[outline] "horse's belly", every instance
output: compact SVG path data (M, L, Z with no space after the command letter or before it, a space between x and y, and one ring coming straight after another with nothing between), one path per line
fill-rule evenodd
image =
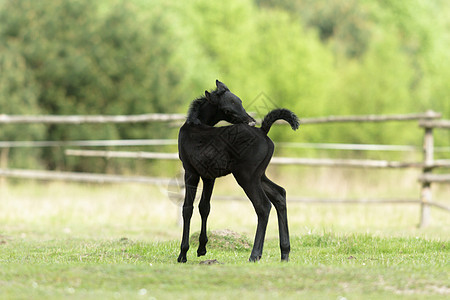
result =
M200 149L195 153L191 155L190 160L191 165L194 167L201 177L208 178L214 178L226 175L230 173L231 167L233 163L233 159L224 151L220 149L216 149L214 144L209 144L208 146Z

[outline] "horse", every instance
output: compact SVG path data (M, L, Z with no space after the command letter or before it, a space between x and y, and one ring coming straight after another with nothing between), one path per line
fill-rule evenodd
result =
M182 210L183 222L183 230L180 251L177 261L183 263L187 261L186 255L189 249L189 240L190 222L193 212L193 206L198 184L201 177L203 184L203 189L200 201L198 206L202 222L197 253L199 257L206 254L207 234L207 219L210 212L210 201L216 177L232 174L247 195L254 207L257 217L257 227L254 242L249 261L255 262L261 259L267 225L272 202L277 212L281 257L282 261L289 261L290 243L287 217L286 196L285 189L268 179L265 173L274 151L274 144L267 135L273 123L277 120L282 119L289 123L293 131L299 128L299 119L294 113L286 109L274 109L264 117L260 128L255 127L256 122L244 109L241 99L231 92L225 84L216 79L216 89L210 92L206 91L203 97L198 98L191 103L186 121L179 130L178 141L179 157L184 168L185 196ZM234 125L214 127L222 119Z

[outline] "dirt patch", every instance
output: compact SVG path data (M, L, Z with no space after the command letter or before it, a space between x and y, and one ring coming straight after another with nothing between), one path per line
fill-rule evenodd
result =
M8 243L7 240L8 238L6 236L0 235L0 245L4 245Z
M237 251L245 251L251 249L251 245L250 241L247 237L240 234L236 232L226 229L222 230L210 231L208 233L208 241L207 248L212 249L226 250ZM200 232L195 232L191 237L192 247L198 246L198 241Z
M202 261L198 264L203 265L209 265L222 264L224 264L215 259L211 260L208 260Z

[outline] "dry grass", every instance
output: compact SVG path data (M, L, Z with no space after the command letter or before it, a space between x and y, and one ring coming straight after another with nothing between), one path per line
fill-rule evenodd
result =
M18 183L3 184L0 189L0 222L7 234L17 234L34 235L42 237L58 235L93 236L100 238L126 236L131 238L156 241L178 239L180 235L180 210L178 205L167 196L167 189L134 184L112 185L94 185L54 182L39 182L23 181ZM300 235L319 232L366 233L381 235L441 237L447 239L450 235L450 219L447 212L437 209L432 209L432 223L427 229L416 229L420 214L420 206L415 204L401 205L354 204L346 205L306 204L288 203L288 213L291 235ZM350 197L379 198L418 198L419 185L415 180L416 174L412 172L351 170L346 171L318 169L312 174L300 169L299 175L280 178L281 171L293 171L286 168L272 170L272 177L286 188L289 196L333 197L342 199ZM213 201L209 224L210 230L227 229L253 236L256 223L256 216L250 201ZM218 180L214 195L245 195L231 176ZM450 193L449 186L436 186L434 192L436 200L448 205L445 201ZM278 234L276 214L273 208L268 228L268 238L277 238ZM200 228L200 216L195 210L192 223L192 232Z

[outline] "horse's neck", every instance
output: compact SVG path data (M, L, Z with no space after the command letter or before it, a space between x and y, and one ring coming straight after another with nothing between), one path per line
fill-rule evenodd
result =
M218 106L213 105L208 102L206 100L203 104L198 107L197 116L201 123L206 125L213 126L219 122L222 118L221 119L221 114L217 107Z

